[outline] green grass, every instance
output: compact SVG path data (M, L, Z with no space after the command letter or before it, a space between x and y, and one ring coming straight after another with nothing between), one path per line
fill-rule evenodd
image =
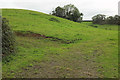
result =
M49 48L51 52L53 48L55 51L56 49L59 50L59 51L61 50L57 49L58 45L58 44L55 43L48 40L40 39L41 40L36 39L21 37L16 37L17 43L18 53L14 55L9 56L11 57L10 62L7 62L7 64L4 60L3 63L3 78L4 76L9 77L14 77L14 75L10 73L15 73L13 74L17 73L14 71L19 70L16 72L20 72L22 68L23 69L25 66L29 66L34 65L32 64L36 61L38 62L42 60L43 60L44 56L49 50Z
M64 19L53 16L52 16L45 14L37 12L24 10L7 10L7 13L5 12L6 10L3 10L3 17L5 16L10 21L10 25L11 25L14 31L30 31L36 33L43 34L43 35L56 37L64 40L68 40L83 39L83 41L96 38L97 37L99 37L98 35L100 34L100 37L105 36L109 35L113 34L111 35L116 35L117 32L111 31L106 31L93 28L88 28L85 26L89 26L83 23L79 24L80 23L77 23ZM49 21L50 18L55 18L59 20L60 22ZM106 35L101 35L101 33L104 34ZM91 36L91 33L95 33L93 34Z
M92 27L97 26L97 28L107 30L111 30L118 31L118 25L114 25L106 24L102 25L96 24L92 24L92 22L84 22L84 24L86 24Z
M82 63L88 63L87 69L91 67L90 62L91 64L91 60L95 60L96 64L97 65L92 65L97 67L97 71L100 76L110 78L114 77L118 77L118 50L118 30L117 32L118 26L116 25L101 25L93 24L90 22L77 23L61 18L46 14L38 12L26 10L18 9L4 9L2 10L3 14L2 15L8 19L10 23L12 29L16 32L18 31L24 33L24 35L28 31L39 34L60 39L61 40L67 42L74 42L70 44L62 43L58 41L53 41L50 39L44 39L42 38L38 39L36 38L16 36L17 46L18 50L15 56L11 55L11 56L13 60L9 60L11 61L7 63L3 62L3 77L15 77L18 72L22 72L22 69L25 68L30 65L33 66L37 63L34 61L40 62L44 59L47 63L47 60L51 61L50 55L51 56L55 56L55 60L58 61L62 59L67 59L68 63L69 61L71 62L76 60L81 62ZM66 63L66 66L73 70L75 70L73 69L80 66L79 63L78 66L77 66ZM51 18L54 18L58 21L50 21ZM87 75L82 75L82 77L87 77ZM89 62L84 61L88 58ZM99 26L97 28L93 27L95 26ZM80 68L79 67L78 71L82 69ZM85 66L84 64L83 64L84 68ZM64 70L63 68L63 72L64 74ZM84 69L81 70L84 71Z

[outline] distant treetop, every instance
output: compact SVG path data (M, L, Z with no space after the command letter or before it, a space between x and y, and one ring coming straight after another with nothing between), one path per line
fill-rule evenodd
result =
M54 9L56 10L53 10L51 14L59 17L65 18L69 20L71 20L77 22L81 22L82 20L83 13L80 13L78 9L73 5L72 4L68 4L68 5L63 6L65 7L61 7L59 6Z

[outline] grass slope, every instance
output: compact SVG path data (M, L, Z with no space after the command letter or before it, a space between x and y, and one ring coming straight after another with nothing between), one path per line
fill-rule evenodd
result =
M3 17L6 17L10 22L11 28L16 32L20 32L24 34L29 33L27 32L43 35L47 37L51 37L55 39L66 42L66 43L62 43L58 41L50 39L40 38L31 37L21 36L16 36L18 51L15 56L12 56L12 60L8 63L3 62L3 77L21 77L19 76L26 77L108 77L106 78L118 77L118 36L117 25L114 25L114 27L110 25L95 25L91 23L78 23L67 20L50 15L45 14L38 12L28 10L16 9L4 9L2 10L3 14ZM45 66L42 69L39 69L41 65ZM50 69L46 71L47 67L46 66L50 66ZM44 75L40 74L41 70L44 70L42 71ZM106 26L110 27L110 29L106 29ZM68 42L71 42L71 44L65 44ZM54 65L51 65L51 62L54 62ZM92 27L94 26L98 26L98 28ZM47 65L43 65L42 62L46 64ZM38 70L36 66L40 66L38 68ZM36 71L34 71L34 68L36 68ZM54 74L55 76L51 75L49 74ZM54 59L52 58L50 57L54 57ZM55 73L53 72L56 71Z

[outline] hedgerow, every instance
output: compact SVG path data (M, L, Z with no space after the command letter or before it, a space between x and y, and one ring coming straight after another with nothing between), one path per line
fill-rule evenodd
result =
M2 18L2 56L4 56L12 54L15 52L15 40L13 32L10 28L9 23L9 22L6 18Z

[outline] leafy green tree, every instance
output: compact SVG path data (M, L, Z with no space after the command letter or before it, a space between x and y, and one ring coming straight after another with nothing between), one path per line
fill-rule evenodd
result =
M59 6L54 10L56 11L52 11L52 15L58 16L59 17L63 17L64 19L65 15L65 10Z
M67 19L72 20L76 22L81 21L83 14L79 12L79 11L74 5L70 4L69 5L65 5L64 7L66 16Z
M102 14L98 14L98 15L92 17L93 23L94 24L104 24L105 22L106 17L105 19L106 16Z
M79 11L74 5L70 4L67 5L66 4L63 8L58 6L53 12L52 10L52 15L53 15L64 18L77 22L83 21L82 20L82 18L83 14L79 12Z
M115 23L114 18L113 16L109 16L109 18L108 16L106 20L107 24L114 24Z
M118 15L112 16L108 16L106 19L105 15L99 14L97 15L92 17L93 23L96 24L113 24L120 25L120 16Z
M114 24L116 24L120 25L120 16L119 15L115 15L114 18Z
M120 16L116 15L115 16L111 16L107 17L106 21L108 25L109 24L120 24Z

